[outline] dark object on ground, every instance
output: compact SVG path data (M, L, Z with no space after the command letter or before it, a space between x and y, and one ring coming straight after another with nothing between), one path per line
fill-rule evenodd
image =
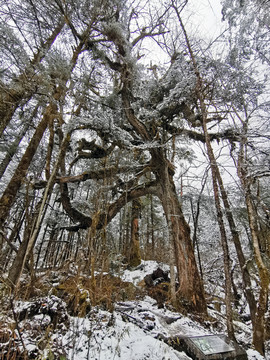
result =
M198 336L192 337L184 336L175 336L171 338L164 339L164 341L174 348L179 351L183 351L194 360L247 360L248 358L246 352L235 342L229 340L229 338L224 335L206 335L204 336Z
M170 279L168 275L168 272L164 271L160 268L158 268L151 274L149 274L144 277L144 280L148 294L148 295L156 300L159 308L162 308L169 297L169 287Z
M152 274L149 274L144 277L145 284L149 287L154 286L155 286L160 283L166 282L166 283L170 282L169 276L167 271L163 271L161 268L157 268Z

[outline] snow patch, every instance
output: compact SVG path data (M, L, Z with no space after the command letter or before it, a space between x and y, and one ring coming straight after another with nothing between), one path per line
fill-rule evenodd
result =
M121 277L123 281L131 282L135 285L138 285L144 278L147 274L150 274L154 272L158 267L165 271L169 271L169 265L163 263L149 260L147 261L142 260L140 265L136 268L133 270L125 270L122 276Z
M98 314L94 328L93 322L87 319L73 318L72 323L73 331L69 331L63 338L63 344L71 346L66 358L80 360L88 359L109 360L107 359L122 360L130 359L143 360L149 359L156 360L169 360L190 359L186 354L177 352L166 344L154 338L143 330L131 323L127 323L123 321L121 315L116 313L112 314L103 311ZM109 324L113 320L113 326Z
M261 355L256 351L252 349L248 349L250 350L247 350L248 359L251 360L266 360L264 359L266 358Z

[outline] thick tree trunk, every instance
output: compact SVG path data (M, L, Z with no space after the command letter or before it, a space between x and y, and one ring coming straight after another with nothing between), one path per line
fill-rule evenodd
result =
M150 150L151 158L151 169L154 173L159 184L160 189L158 195L161 201L168 223L171 222L172 235L179 281L179 289L177 295L180 307L200 313L206 313L207 311L204 290L196 262L191 238L189 226L185 220L176 192L173 180L173 171L172 166L167 159L165 154L162 148L153 148ZM130 64L126 63L121 68L121 78L123 86L121 91L122 105L129 123L142 141L147 142L155 141L155 137L147 128L144 123L137 118L132 107L132 83L134 70ZM120 54L125 53L126 44L123 44L122 38L117 38L116 45Z
M206 304L203 286L197 266L191 239L189 226L185 220L174 188L167 191L163 192L161 198L162 204L168 219L171 221L173 242L179 283L179 288L177 292L177 299L184 308L201 313L206 313ZM170 199L170 203L168 205L168 199Z
M176 294L176 300L180 308L199 313L207 313L206 303L203 285L197 266L194 251L190 234L190 229L184 217L181 206L178 199L173 179L173 175L170 168L169 163L164 157L161 150L155 150L152 158L153 166L155 169L156 176L160 181L160 188L159 195L168 223L171 227L171 231L177 270L177 274L179 282L179 288ZM159 156L157 157L157 152Z
M166 158L162 148L149 150L152 157L151 164L151 168L155 175L160 187L158 195L161 201L168 223L171 222L172 235L179 282L179 289L177 293L177 299L179 306L188 310L206 314L207 310L203 285L198 270L195 258L194 251L190 234L190 230L189 226L185 220L176 192L173 180L173 171L172 166ZM130 96L130 72L124 71L123 75L124 83L124 87L122 91L122 103L128 120L130 124L143 141L152 141L151 135L143 123L137 119L131 105Z

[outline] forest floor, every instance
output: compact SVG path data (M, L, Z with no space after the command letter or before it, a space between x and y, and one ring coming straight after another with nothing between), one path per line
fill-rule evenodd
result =
M191 314L181 314L173 311L166 300L168 283L166 277L168 266L154 261L142 261L141 265L134 270L117 270L117 277L109 274L97 274L94 279L87 279L69 271L51 272L48 278L48 272L41 273L33 286L24 289L24 295L28 289L27 299L13 300L2 294L2 310L0 314L0 359L34 359L63 360L67 359L82 360L90 359L95 360L164 360L191 359L183 351L179 351L168 345L168 340L177 336L196 336L216 334L226 334L225 315L216 309L214 303L208 306L209 318L203 320ZM234 322L237 341L247 352L249 360L260 360L265 359L251 348L251 326L248 316L239 317ZM266 359L270 358L270 342L267 342L267 351ZM165 278L160 282L158 275L162 274L162 270ZM151 275L156 274L156 279Z

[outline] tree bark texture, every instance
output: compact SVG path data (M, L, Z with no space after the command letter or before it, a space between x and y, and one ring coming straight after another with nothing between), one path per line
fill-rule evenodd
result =
M152 162L155 169L156 176L159 180L160 184L159 196L165 213L168 224L171 228L172 238L176 263L179 286L176 296L177 296L176 300L180 309L181 308L200 313L207 313L203 284L197 267L189 226L184 217L181 206L178 199L169 164L167 159L164 157L163 150L156 150L154 152L159 154L152 154Z

